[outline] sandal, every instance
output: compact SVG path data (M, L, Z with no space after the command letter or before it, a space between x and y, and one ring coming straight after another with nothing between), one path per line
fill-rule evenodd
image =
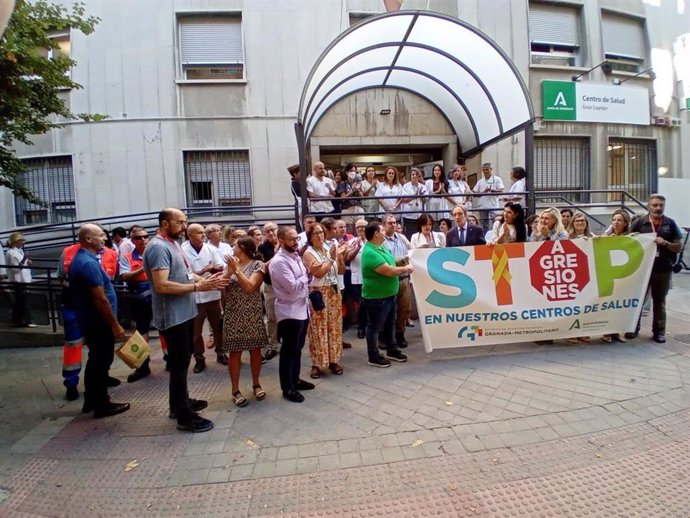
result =
M243 407L247 405L249 403L247 399L242 395L240 391L238 391L234 393L233 392L232 396L234 404L238 407Z
M342 375L343 373L343 368L336 363L331 363L328 368L333 374L338 375Z
M262 388L260 384L257 384L252 387L254 392L255 398L259 401L263 400L266 396L266 393Z
M319 379L321 375L321 372L319 368L315 366L312 366L310 374L310 378L313 379Z

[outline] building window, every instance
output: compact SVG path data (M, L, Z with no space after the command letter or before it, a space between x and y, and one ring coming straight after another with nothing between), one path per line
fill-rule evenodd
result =
M529 2L529 35L531 51L531 63L537 65L567 66L572 67L581 65L580 28L580 8L573 6L566 6Z
M590 146L589 139L583 138L540 137L534 139L534 188L536 192L543 191L579 191L589 189L590 181ZM562 192L564 193L545 196L536 195L538 203L546 203L561 204L567 201L575 203L588 203L590 199L589 193L579 192Z
M179 37L179 49L182 77L188 80L239 80L244 79L244 57L240 15L186 15L178 17Z
M613 70L636 73L642 70L647 56L644 32L643 20L618 14L602 12L602 32L605 57L609 62Z
M21 176L20 180L22 184L33 192L44 202L45 206L32 203L20 197L15 197L15 212L17 225L27 225L68 222L76 219L76 210L72 164L72 158L68 156L30 159L24 161L27 169Z
M249 163L249 155L247 151L191 151L184 153L184 169L187 188L187 202L189 207L232 206L248 206L252 204L251 187L251 179Z
M628 139L611 138L607 147L608 155L608 189L624 190L639 200L645 201L650 194L657 191L657 164L656 141ZM610 193L608 197L609 201L621 201L622 195L618 193Z

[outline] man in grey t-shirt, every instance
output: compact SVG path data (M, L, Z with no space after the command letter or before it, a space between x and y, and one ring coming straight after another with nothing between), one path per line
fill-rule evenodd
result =
M209 431L214 427L212 422L195 414L207 406L207 401L190 399L187 384L187 374L193 350L193 328L196 311L194 293L221 289L228 284L222 272L208 277L201 277L193 273L177 239L186 232L186 216L180 209L168 208L159 213L159 229L155 237L150 240L144 255L144 267L152 288L153 323L165 341L168 349L168 363L170 370L169 399L170 409L170 418L177 418L177 428L184 431L199 432Z

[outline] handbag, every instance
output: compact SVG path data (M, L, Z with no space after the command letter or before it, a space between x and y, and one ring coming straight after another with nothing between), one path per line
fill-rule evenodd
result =
M309 292L308 296L314 311L320 311L325 309L325 304L322 293L318 290L314 290Z
M131 368L135 369L141 366L150 355L150 349L148 344L141 334L137 330L121 347L120 347L115 350L115 354L126 364Z

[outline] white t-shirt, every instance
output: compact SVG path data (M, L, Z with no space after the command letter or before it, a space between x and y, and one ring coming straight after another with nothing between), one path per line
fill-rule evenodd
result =
M400 209L406 211L402 216L407 219L418 219L423 209L423 199L419 198L409 198L403 200ZM424 184L418 183L414 186L411 181L405 184L402 189L402 195L408 195L421 196L429 194Z
M501 192L504 190L504 185L500 177L492 174L488 180L483 177L478 180L474 188L474 193L483 193L487 187L491 187L492 191ZM477 197L474 206L480 209L495 209L499 208L499 195L493 196L487 195L485 196Z
M32 283L31 268L7 268L8 275L8 279L10 282L23 283ZM25 254L23 250L19 248L14 247L8 249L5 255L6 262L8 267L15 266L27 266L25 259Z
M383 182L379 182L376 191L376 197L391 196L398 196L402 194L402 186L395 184L391 186ZM395 210L395 206L398 201L398 198L387 198L379 200L380 214L384 214L389 211Z
M182 244L182 248L189 263L192 272L198 274L202 269L210 264L217 267L223 267L222 259L214 247L208 246L205 242L199 252L195 250L190 241L186 241ZM195 292L195 300L197 304L205 303L220 300L221 294L219 290L214 290L206 292Z
M306 181L307 187L307 192L311 194L315 197L332 197L336 189L335 183L329 178L323 175L320 179L313 175L308 177ZM310 201L310 212L323 213L328 213L333 212L334 208L333 204L329 201Z
M209 246L219 254L224 270L227 270L227 264L228 258L234 256L234 252L232 246L227 243L220 241L217 247L211 242L209 240L206 244Z
M461 180L454 180L449 180L448 193L453 195L470 193L471 189L465 181ZM458 204L467 208L471 208L471 199L469 199L464 196L453 196L453 200Z
M514 182L509 189L509 193L513 194L512 198L513 197L518 194L523 194L526 190L526 183L524 177ZM522 195L520 200L512 200L513 202L520 203L523 208L525 207L525 197L526 196Z

